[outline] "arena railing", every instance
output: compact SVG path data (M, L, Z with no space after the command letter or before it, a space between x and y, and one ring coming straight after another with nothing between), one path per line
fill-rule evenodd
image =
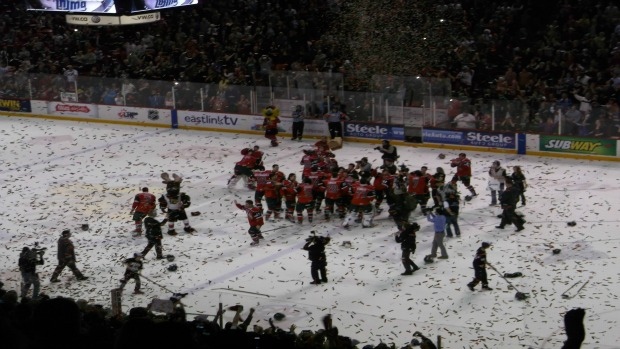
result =
M251 86L234 84L234 78L216 83L202 83L120 78L107 78L88 76L79 76L71 83L62 75L40 74L28 74L19 72L0 78L0 98L9 98L120 105L131 107L151 107L223 113L251 114L258 115L266 105L273 103L281 107L281 117L288 117L296 105L304 106L308 118L320 118L335 105L354 121L414 127L455 128L454 118L465 111L473 114L476 120L471 129L483 131L513 131L517 132L619 139L620 116L612 113L611 109L604 105L594 107L588 116L581 114L577 122L573 122L575 110L557 108L549 101L540 102L535 108L522 99L472 101L466 98L451 97L450 80L437 78L386 76L373 76L369 83L370 92L349 91L344 88L343 74L300 71L273 71L267 76L268 86Z

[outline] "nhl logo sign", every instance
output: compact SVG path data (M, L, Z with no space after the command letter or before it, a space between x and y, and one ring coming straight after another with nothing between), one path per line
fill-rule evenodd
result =
M149 110L148 113L148 119L151 120L158 120L159 118L159 114L158 110Z

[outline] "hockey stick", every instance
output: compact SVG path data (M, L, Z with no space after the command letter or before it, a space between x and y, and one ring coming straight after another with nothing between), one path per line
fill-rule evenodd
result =
M515 293L515 298L518 300L524 300L529 297L527 293L520 292L505 276L501 273L491 264L487 262L487 265L502 277L511 287L517 291L516 295Z
M141 274L140 275L140 276L152 283L158 286L164 290L166 291L174 294L175 292L172 291L160 284L145 276Z
M283 226L275 228L269 230L261 231L261 233L271 232L274 231L285 228L290 227L288 226Z
M582 284L580 288L579 287L575 293L571 295L568 294L569 291L579 284L583 282L584 281L578 281L576 282L572 285L564 292L560 296L564 299L570 299L574 297L588 284L589 280L586 280L586 282Z

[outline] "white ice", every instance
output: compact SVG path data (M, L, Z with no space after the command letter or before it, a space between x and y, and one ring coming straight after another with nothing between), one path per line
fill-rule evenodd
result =
M164 254L175 254L178 272L167 272L168 261L157 261L153 251L146 258L143 283L144 295L132 296L133 281L124 289L123 310L147 305L152 298L168 298L172 292L189 292L183 301L189 314L215 314L219 302L226 307L237 303L257 309L253 323L268 327L267 319L278 311L287 316L275 325L287 329L293 322L300 329L322 329L321 317L330 312L341 335L350 336L363 344L394 343L399 347L410 341L416 329L434 339L441 335L443 348L559 348L564 339L563 314L574 307L586 308L584 348L619 348L619 246L620 168L617 163L524 156L467 151L474 168L473 183L480 195L462 206L460 221L463 237L446 241L450 259L424 265L423 256L429 253L434 229L417 210L411 219L421 224L414 261L423 268L411 276L401 276L400 250L392 235L396 230L385 209L375 220L375 228L342 230L337 222L325 222L319 213L313 224L295 225L286 221L268 222L263 228L265 238L259 247L251 247L246 216L232 202L253 198L252 191L240 187L230 192L225 186L242 147L258 145L266 152L266 167L278 163L285 174L301 171L302 150L316 141L293 142L284 137L280 146L272 149L262 136L70 122L3 116L0 120L2 201L0 277L9 289L18 289L20 279L17 262L21 248L38 242L49 249L46 264L40 268L42 291L51 296L62 295L110 306L110 290L117 287L124 270L121 261L144 248L146 239L132 237L131 202L141 187L148 186L157 197L165 190L160 178L161 171L183 175L182 190L192 197L191 211L202 212L189 220L198 231L192 235L182 232L181 223L177 223L178 236L163 235ZM520 208L528 222L524 231L515 234L513 226L497 230L499 208L490 206L486 169L496 159L506 167L522 165L529 184L526 206ZM493 242L487 258L502 273L522 272L524 277L509 280L530 298L524 301L515 299L515 292L499 275L489 269L490 285L495 290L470 292L465 285L473 278L472 257L482 241ZM62 284L49 284L49 277L55 265L56 241L64 228L72 229L79 267L91 279L78 283L67 269L61 276ZM307 255L301 248L311 229L333 238L327 249L329 284L311 285ZM413 170L425 165L432 171L439 165L452 173L447 161L459 151L399 146L400 161ZM348 143L335 153L342 166L366 156L378 167L381 155L370 144ZM574 298L565 299L560 295L572 285L590 281ZM81 231L81 224L89 224L90 231ZM448 154L444 161L436 157L441 152ZM342 247L342 241L351 241L352 247ZM562 249L560 255L552 255L552 249ZM577 221L574 227L567 226L568 221Z

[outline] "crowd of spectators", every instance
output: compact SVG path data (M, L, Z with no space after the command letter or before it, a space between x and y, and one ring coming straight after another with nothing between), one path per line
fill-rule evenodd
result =
M32 88L35 98L59 100L61 92L75 92L73 80L79 80L78 100L93 103L172 107L171 87L177 84L176 107L180 108L235 112L248 111L251 88L276 84L281 71L301 75L306 72L337 74L334 84L322 78L294 79L295 87L352 91L389 92L401 97L405 106L420 106L426 89L406 82L412 79L379 79L377 83L353 81L367 68L353 62L338 47L339 40L346 40L346 33L334 34L330 23L339 20L340 2L325 0L270 1L238 0L234 1L214 0L180 10L162 12L163 20L149 25L106 27L68 26L63 15L25 11L8 3L1 4L0 25L3 41L0 56L0 96L27 98ZM477 128L486 128L491 100L495 106L495 129L525 129L532 131L602 137L616 137L620 118L620 8L612 0L512 1L446 0L434 3L445 11L462 12L463 35L436 43L445 46L445 55L432 60L419 74L440 81L448 81L450 86L436 85L429 92L436 95L451 93L464 106L455 115L466 110L477 116ZM343 109L369 111L368 102L350 99L339 102ZM374 66L377 75L389 76L390 72ZM312 113L320 116L320 100Z
M340 334L337 327L333 326L330 314L323 317L323 328L314 331L310 330L296 331L295 324L284 330L277 326L281 313L275 313L269 321L269 329L252 324L254 310L244 313L242 306L238 305L216 311L215 315L196 315L190 321L179 299L172 299L171 311L166 313L151 311L150 307L134 307L126 314L114 315L111 309L82 300L61 297L51 298L42 293L36 300L25 297L19 300L17 292L3 290L0 282L0 338L3 347L14 349L79 349L83 348L102 349L134 349L138 348L165 349L175 348L194 349L222 349L226 348L251 349L321 349L325 348L342 349L397 349L396 345L383 343L360 346L358 341ZM414 332L410 344L403 348L412 348L422 340L428 349L436 348L431 341L418 332ZM233 313L232 319L225 321L223 315L227 310Z

